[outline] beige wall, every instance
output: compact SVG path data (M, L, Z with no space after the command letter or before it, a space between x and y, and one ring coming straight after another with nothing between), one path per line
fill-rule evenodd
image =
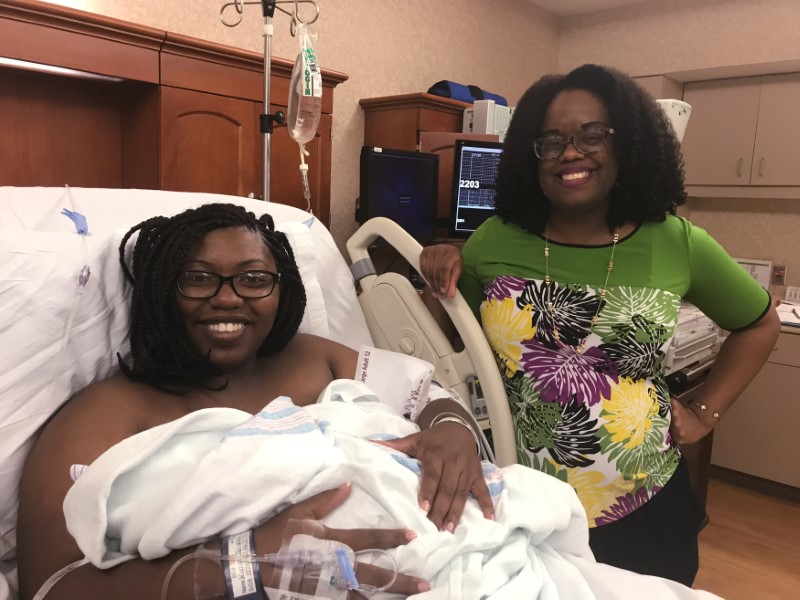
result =
M560 20L559 69L565 71L588 61L614 66L635 76L670 74L684 81L706 78L715 72L729 76L754 74L763 72L800 71L800 0L663 0L618 10ZM763 259L788 265L787 284L800 286L800 198L776 200L750 199L692 199L689 204L689 218L709 231L734 256ZM774 288L773 293L783 296L784 288Z
M513 103L531 83L543 74L556 70L558 58L557 18L525 0L506 0L489 4L481 0L449 0L445 2L431 2L427 0L317 0L321 10L315 29L320 36L315 47L322 67L347 73L351 78L335 90L331 211L333 236L341 243L355 230L354 208L358 190L358 157L363 141L363 112L357 101L364 98L426 91L437 80L448 79L478 86L505 96ZM263 48L261 9L258 5L246 7L244 18L239 27L227 28L218 19L221 0L57 0L55 3L192 36L260 52ZM272 55L294 59L298 51L298 43L289 33L290 17L275 12Z
M800 2L795 0L659 0L628 7L561 20L559 42L559 68L566 71L587 61L614 66L635 76L784 61L800 61Z

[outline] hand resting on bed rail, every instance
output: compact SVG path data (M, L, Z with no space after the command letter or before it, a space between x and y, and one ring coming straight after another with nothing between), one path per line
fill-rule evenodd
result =
M208 205L170 218L156 217L137 226L122 240L122 266L134 287L130 332L131 360L120 362L124 373L80 391L46 426L29 456L21 482L18 530L18 549L21 598L28 600L51 574L83 557L67 530L61 504L72 484L69 474L71 465L90 464L109 448L134 435L202 409L228 407L254 414L273 398L288 395L299 407L314 403L322 389L333 380L354 377L358 354L349 348L315 336L296 334L305 307L305 293L290 246L283 234L274 231L269 215L259 219L234 205ZM472 433L454 417L426 429L441 411L469 417L458 402L442 399L427 404L416 418L423 431L390 443L422 462L419 503L439 530L452 530L458 523L469 493L476 498L485 517L492 518L493 505L483 477ZM157 561L134 560L104 572L87 565L71 573L53 588L47 598L103 597L126 598L155 598L169 566L185 552L177 551ZM342 488L321 494L288 509L256 528L256 544L259 554L277 550L284 522L308 514L317 519L345 501L348 492ZM357 549L368 539L375 547L390 548L410 541L405 529L330 530L330 536ZM420 578L403 575L391 586L393 591L407 595L427 588ZM129 264L125 262L125 245L134 233L138 234ZM191 581L186 580L184 597L179 590L169 598L194 598ZM281 457L263 467L281 469ZM91 514L97 507L85 506Z

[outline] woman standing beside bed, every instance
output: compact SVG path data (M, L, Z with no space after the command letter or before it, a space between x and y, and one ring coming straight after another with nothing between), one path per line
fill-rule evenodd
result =
M217 204L190 210L171 218L155 217L130 230L121 247L121 263L134 287L130 333L132 357L129 363L121 362L124 373L80 391L45 427L27 461L21 485L18 530L18 557L21 598L28 600L52 574L83 557L66 527L62 504L71 485L70 470L73 465L88 465L112 446L136 434L206 408L231 407L254 415L271 399L286 395L300 406L314 403L322 389L335 379L352 379L356 371L357 352L320 337L296 333L305 308L305 292L286 236L274 230L269 215L258 219L241 207ZM473 493L488 518L493 510L471 432L451 417L429 428L431 421L441 412L458 413L464 411L454 400L442 398L428 403L417 418L422 432L389 443L422 461L419 502L437 528L452 531L459 521L468 493ZM87 565L65 575L46 598L159 598L167 571L186 551L176 551L157 561L133 560L103 571ZM320 519L346 500L350 490L347 486L314 496L289 508L255 529L255 545L259 553L277 552L288 519ZM328 538L343 542L355 550L371 547L391 548L407 543L414 535L404 529L327 530ZM409 595L429 588L421 579L401 574L390 590ZM170 598L196 598L191 576L170 585ZM386 582L385 575L367 565L356 572L365 582ZM138 231L129 271L125 261L125 242Z
M497 179L497 213L475 231L460 251L449 244L425 248L420 259L422 273L438 296L454 296L456 284L481 322L505 382L515 426L519 461L569 482L578 493L590 522L590 544L598 561L692 585L698 566L697 535L702 516L680 456L679 444L692 444L708 434L763 365L780 329L768 295L705 231L674 215L675 207L686 201L678 140L658 105L628 76L604 67L586 65L562 76L545 76L521 97L506 137ZM681 299L693 303L731 334L725 340L708 380L688 408L671 399L664 377L663 358L675 330Z

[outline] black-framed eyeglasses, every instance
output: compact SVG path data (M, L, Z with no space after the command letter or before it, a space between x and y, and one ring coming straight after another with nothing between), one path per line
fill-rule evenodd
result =
M537 157L542 160L553 160L560 157L570 143L582 154L590 154L603 149L606 145L608 136L616 132L613 128L600 125L594 125L568 138L556 134L542 136L534 140L534 151Z
M281 278L281 274L264 270L244 271L231 276L222 276L215 273L197 270L188 270L179 273L176 280L177 290L185 297L195 299L206 299L214 297L220 290L224 283L229 283L235 294L242 298L250 299L267 297L273 293L276 284Z

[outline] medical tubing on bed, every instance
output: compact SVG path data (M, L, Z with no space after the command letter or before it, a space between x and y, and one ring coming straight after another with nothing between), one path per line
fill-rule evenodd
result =
M294 581L291 575L293 570L301 569L303 574L309 572L325 586L328 593L335 592L336 596L321 595L318 588L315 597L333 600L344 600L350 591L356 591L368 595L385 591L395 583L398 575L398 566L395 558L384 549L367 549L355 552L343 545L335 543L328 545L329 552L311 548L288 550L283 545L277 553L258 555L224 555L221 550L209 549L202 545L198 546L193 552L182 557L173 564L167 574L162 589L161 600L168 600L170 582L180 566L192 560L205 560L220 564L225 569L226 563L251 564L253 573L258 572L258 563L264 563L282 569L277 574L273 573L272 580L276 582ZM354 557L367 554L383 554L391 564L392 575L384 585L376 586L357 582L351 552ZM226 599L247 600L258 596L250 594L236 596L236 590L230 587L227 573L225 577ZM195 592L202 595L197 597L208 598L208 593L199 586L195 578ZM275 583L274 587L280 591L295 591L279 584ZM312 536L296 536L303 544L308 542L302 538L312 538ZM281 579L281 573L286 571L288 575ZM320 544L331 540L318 540ZM327 575L324 579L320 579L320 575ZM265 588L261 585L262 594Z
M32 600L44 600L52 588L65 576L74 570L90 562L88 558L84 558L67 565L49 577L42 585L34 596Z
M88 224L85 216L81 213L64 208L61 213L70 219L73 223L80 240L82 265L78 275L78 284L61 342L61 350L63 350L68 340L74 318L77 312L79 300L82 296L85 287L88 282L91 272L89 264L86 237L88 233ZM74 209L74 204L69 186L65 186L67 197Z

